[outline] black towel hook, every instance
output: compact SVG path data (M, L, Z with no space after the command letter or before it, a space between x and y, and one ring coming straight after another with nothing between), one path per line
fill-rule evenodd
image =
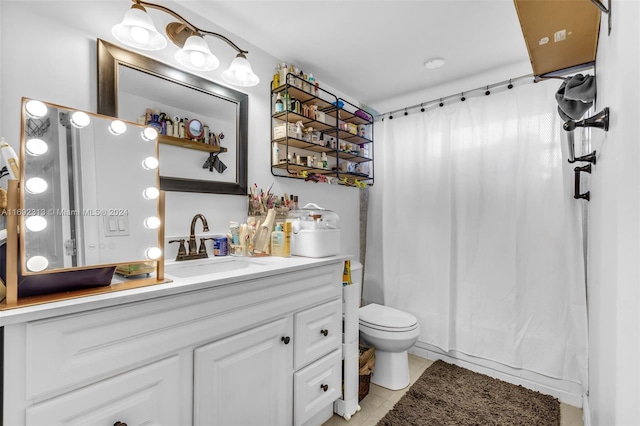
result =
M603 129L605 132L608 131L609 123L609 108L605 107L602 111L591 117L578 121L572 121L574 120L566 121L563 125L563 129L566 131L573 131L577 127L593 127Z

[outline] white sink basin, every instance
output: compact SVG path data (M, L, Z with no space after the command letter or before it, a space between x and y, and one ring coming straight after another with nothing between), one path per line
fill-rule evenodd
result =
M222 259L213 258L200 260L182 261L165 265L165 272L169 275L177 277L184 278L223 272L236 271L248 268L253 265L258 265L258 263L248 261L243 258L226 257Z

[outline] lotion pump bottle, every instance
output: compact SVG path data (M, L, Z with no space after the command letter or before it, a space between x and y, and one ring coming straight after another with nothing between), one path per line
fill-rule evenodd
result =
M271 239L271 255L274 256L285 257L285 234L282 230L282 227L280 223L278 223L275 228L276 229L272 232Z

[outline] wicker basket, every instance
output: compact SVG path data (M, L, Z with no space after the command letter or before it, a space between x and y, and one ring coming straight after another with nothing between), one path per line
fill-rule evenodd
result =
M361 343L359 345L359 403L369 393L371 374L373 372L375 364L375 349Z
M370 383L371 374L367 374L365 375L359 375L359 385L358 402L362 401L368 394L369 393Z

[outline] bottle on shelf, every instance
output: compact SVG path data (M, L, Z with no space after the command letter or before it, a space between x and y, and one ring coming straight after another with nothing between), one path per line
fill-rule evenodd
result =
M284 104L281 96L280 93L278 93L276 98L275 105L275 111L276 113L283 112L285 108L284 109Z
M328 167L328 161L327 156L325 152L322 152L321 157L322 167L323 169L327 169Z
M273 142L272 145L272 165L278 165L279 163L279 146L277 142Z
M275 89L279 87L280 85L280 69L281 65L279 64L278 64L273 76L272 89Z
M279 71L279 79L280 85L286 84L286 76L288 71L288 67L286 63L282 62L284 63L280 64Z
M318 92L316 84L315 79L312 73L309 73L308 78L308 80L310 88L309 92L315 96L317 96Z

